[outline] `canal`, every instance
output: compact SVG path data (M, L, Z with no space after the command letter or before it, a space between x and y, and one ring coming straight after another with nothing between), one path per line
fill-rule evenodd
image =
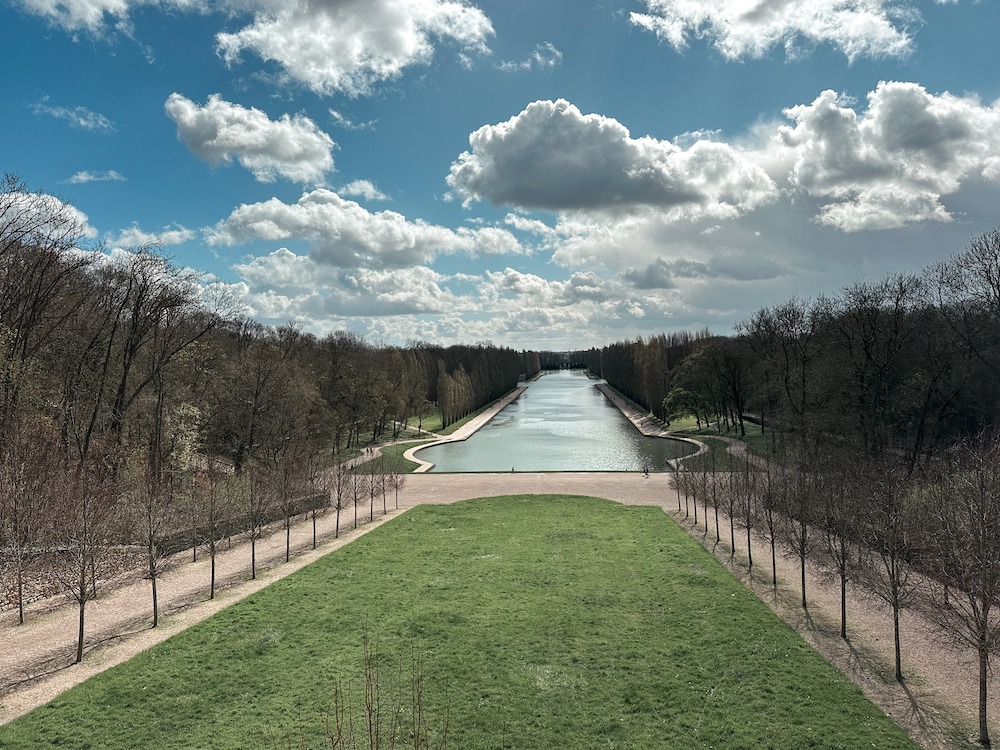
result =
M696 446L676 440L644 437L595 387L595 383L581 371L562 370L550 373L529 384L527 391L466 441L433 446L418 452L418 458L435 463L434 472L549 471L640 471L645 465L654 470L664 470L668 460L694 452Z

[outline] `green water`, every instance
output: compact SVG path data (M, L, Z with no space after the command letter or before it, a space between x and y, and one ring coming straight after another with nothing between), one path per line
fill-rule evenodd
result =
M552 372L529 384L526 392L466 441L430 447L417 453L421 459L435 463L434 471L453 472L538 471L641 471L644 465L656 470L665 469L667 460L694 452L694 446L680 441L642 436L603 395L582 371L563 371Z

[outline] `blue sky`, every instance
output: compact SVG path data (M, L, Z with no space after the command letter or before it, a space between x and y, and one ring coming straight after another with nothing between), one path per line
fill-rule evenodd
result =
M92 243L107 251L158 241L178 263L204 272L205 287L227 287L247 313L269 323L294 321L319 335L343 327L378 341L493 342L520 348L576 348L673 330L705 328L722 334L763 306L835 291L854 281L919 269L964 248L973 237L1000 224L1000 60L998 3L967 0L512 0L476 3L451 0L0 0L0 38L10 62L2 82L5 117L0 118L0 168L70 203L85 215Z

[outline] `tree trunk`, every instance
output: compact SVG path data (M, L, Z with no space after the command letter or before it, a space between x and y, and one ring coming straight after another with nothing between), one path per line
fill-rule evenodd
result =
M846 601L847 603L846 589L847 579L846 572L842 570L840 578L841 578L841 638L847 640L846 623Z
M256 536L255 532L251 532L251 556L252 580L256 578L255 551Z
M900 644L899 609L898 599L894 592L893 613L894 635L895 657L895 677L898 682L903 683L903 678L901 667L901 649Z
M979 650L979 741L982 746L987 748L991 747L987 721L987 698L989 658L989 652L987 647L981 643Z
M799 541L800 547L800 572L802 600L801 601L803 609L807 609L806 584L806 557L807 529L804 522L800 522L800 537Z
M78 637L77 650L75 662L78 664L82 662L84 643L84 630L85 610L86 598L82 596L79 602L79 620Z
M777 588L776 552L776 544L773 530L770 536L770 544L772 563L772 583L773 587Z
M155 573L152 573L151 577L152 591L152 600L153 618L152 627L155 628L158 626L158 608L157 585L157 578Z
M17 592L19 619L19 624L24 624L24 613L23 590L23 559L19 550L17 565Z

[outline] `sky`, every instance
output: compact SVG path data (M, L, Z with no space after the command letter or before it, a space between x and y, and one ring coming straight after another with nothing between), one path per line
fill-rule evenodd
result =
M0 0L0 38L7 62L1 82L0 168L73 205L86 219L88 246L110 253L156 242L178 265L199 270L206 290L228 289L243 312L269 324L294 323L320 336L342 328L388 344L490 342L519 349L577 349L683 329L726 334L762 307L829 294L855 282L919 270L954 254L1000 222L1000 3L986 0L411 0Z

